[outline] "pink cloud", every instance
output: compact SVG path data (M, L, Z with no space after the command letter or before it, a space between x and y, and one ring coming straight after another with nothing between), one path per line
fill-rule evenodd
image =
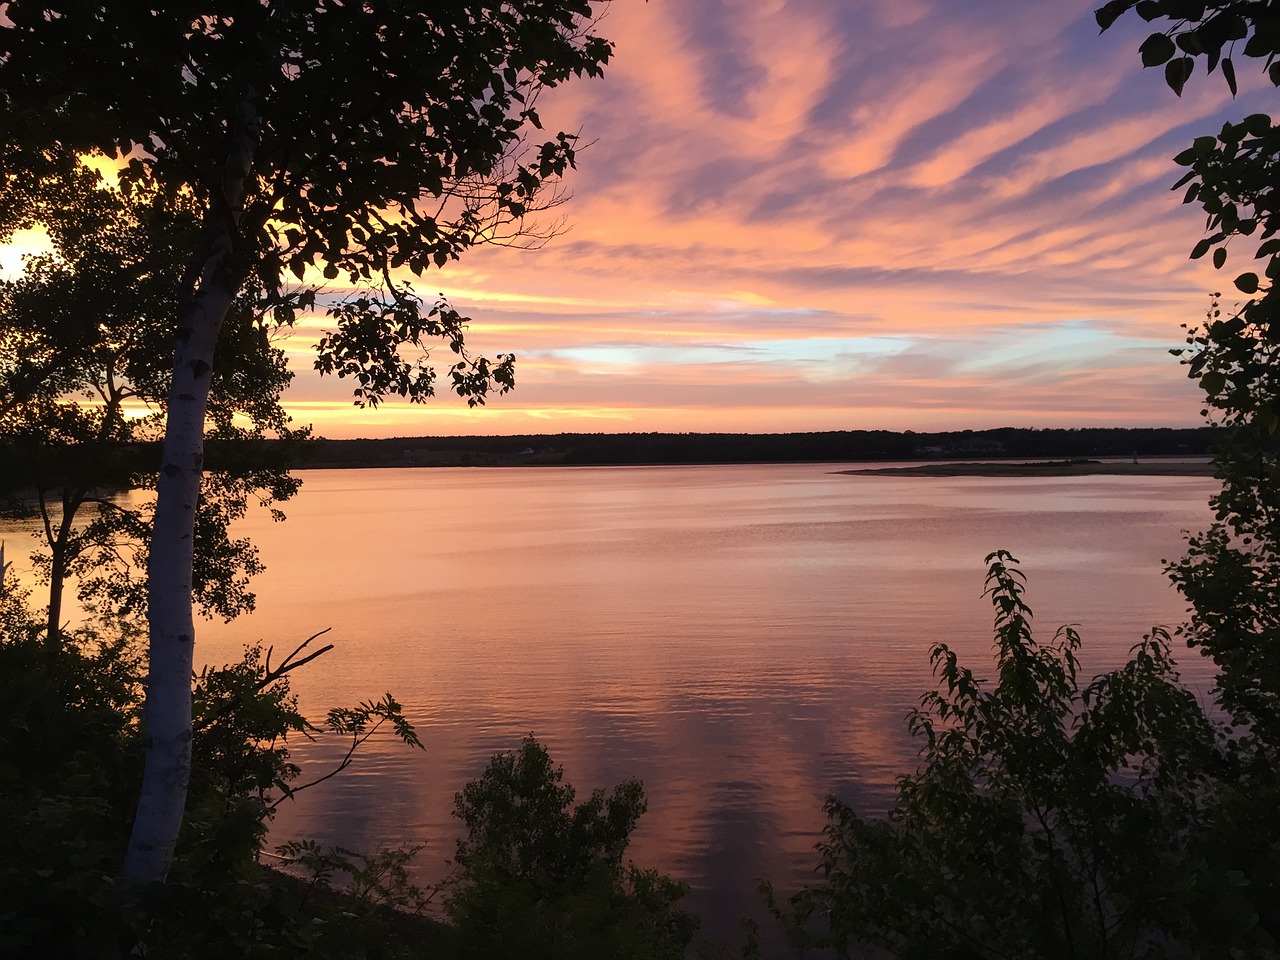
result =
M776 430L1198 422L1195 393L1165 349L1180 342L1179 323L1199 319L1207 291L1224 284L1207 264L1186 259L1202 221L1166 189L1179 173L1168 159L1195 132L1213 131L1225 115L1250 113L1261 93L1227 102L1219 78L1197 78L1180 101L1139 64L1134 26L1099 38L1087 4L945 3L891 0L859 4L654 0L611 5L602 30L617 42L617 58L599 82L573 82L549 93L540 106L546 126L584 132L567 232L536 253L486 248L416 285L446 292L475 322L470 341L480 353L517 352L518 390L477 414L443 401L431 409L385 408L372 415L344 407L347 386L298 377L298 415L334 435L595 429ZM310 320L289 344L300 371L322 323ZM1062 346L1062 330L1086 331L1068 350ZM965 367L956 357L989 359Z

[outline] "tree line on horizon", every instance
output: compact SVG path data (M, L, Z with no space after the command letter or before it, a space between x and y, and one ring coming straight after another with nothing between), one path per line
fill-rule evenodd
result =
M335 440L320 438L308 442L299 457L299 465L323 467L422 465L598 465L872 461L957 459L1209 456L1222 430L1211 426L1192 428L1015 428L932 432L861 430L761 434L739 433L570 433L485 437L473 436Z
M396 466L645 465L946 460L1071 459L1102 457L1209 457L1223 431L1217 426L1189 428L1017 428L931 432L863 430L755 434L745 433L573 433L488 436L406 437L371 439L332 439L308 436L299 431L284 439L245 436L207 439L205 457L208 470L240 477L257 471L260 481L292 469ZM0 441L0 495L31 491L32 472L69 475L77 458L84 459L88 449L60 449L21 440ZM142 478L158 454L158 440L145 440L139 431L129 439L111 442L112 477L98 461L92 469L104 489L146 486Z

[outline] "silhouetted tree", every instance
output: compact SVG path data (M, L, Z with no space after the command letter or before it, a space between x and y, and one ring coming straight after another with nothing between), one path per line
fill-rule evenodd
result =
M397 348L440 335L461 353L463 319L445 305L425 313L390 272L444 264L472 245L519 232L526 212L547 200L545 189L574 161L573 137L561 134L538 147L525 144L525 134L539 125L534 103L539 89L601 70L611 46L588 31L589 0L443 0L428 6L381 0L360 3L239 0L133 5L75 0L9 0L0 23L0 125L8 141L35 155L53 148L128 156L127 180L172 196L189 194L201 218L200 234L184 258L174 328L176 345L148 566L150 647L146 719L149 745L141 799L123 871L140 882L163 879L177 838L190 766L193 532L202 476L204 425L218 338L233 301L252 277L270 299L280 293L287 270L302 279L313 265L329 280L383 284L382 296L360 295L338 309L338 329L321 344L320 367L360 378L359 400L375 402L390 391L421 400L434 390L431 368L402 361ZM510 357L494 366L464 357L450 370L454 388L474 402L511 385ZM295 306L281 300L274 318L288 323Z
M0 282L0 442L7 453L0 493L36 494L46 554L40 558L48 586L46 642L58 644L65 581L72 572L80 578L80 598L103 604L105 614L145 613L145 558L152 505L148 497L126 507L112 493L155 486L155 470L143 442L160 437L180 271L177 251L198 235L199 221L193 204L181 198L112 189L72 155L50 153L43 158L38 178L0 193L0 221L9 228L40 224L50 235L52 250L26 259L20 276ZM299 438L306 432L291 429L279 398L292 377L250 289L239 294L222 328L209 399L209 435L219 440ZM228 525L254 500L269 505L288 498L299 487L274 456L260 456L225 470L205 486L196 517L192 590L203 612L228 618L253 605L247 579L261 568L250 543L228 539Z
M1221 670L1217 689L1220 702L1266 751L1257 769L1270 768L1280 745L1280 323L1280 297L1273 282L1280 274L1280 129L1267 114L1255 114L1196 140L1174 160L1189 169L1176 186L1188 186L1183 202L1199 204L1207 215L1208 233L1192 250L1192 259L1212 253L1215 267L1225 267L1229 247L1236 252L1255 235L1260 242L1251 250L1260 267L1236 276L1235 287L1248 298L1233 310L1223 311L1216 294L1203 327L1190 329L1187 349L1179 352L1204 391L1207 417L1228 429L1217 450L1216 467L1224 486L1211 502L1217 521L1204 533L1191 538L1187 557L1172 568L1173 578L1193 605L1187 640L1213 658ZM1233 94L1237 91L1236 55L1258 63L1272 85L1280 87L1280 10L1275 3L1240 0L1191 5L1174 0L1114 0L1096 11L1103 30L1131 9L1162 28L1148 36L1139 49L1145 67L1164 66L1167 83L1179 95L1201 61L1209 73L1218 69Z

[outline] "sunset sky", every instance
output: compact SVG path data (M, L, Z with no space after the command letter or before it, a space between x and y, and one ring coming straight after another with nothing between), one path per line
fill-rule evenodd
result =
M1238 60L1242 94L1232 103L1220 75L1205 79L1202 61L1181 100L1164 85L1162 70L1143 70L1136 49L1150 27L1130 14L1100 37L1089 0L615 0L598 30L617 44L605 77L550 90L539 105L547 129L581 130L583 141L563 232L540 251L481 248L415 282L424 297L443 292L473 323L468 340L473 351L517 354L517 390L475 412L451 394L422 407L392 402L372 411L352 408L348 384L311 373L312 350L326 321L310 317L286 344L297 376L287 402L296 419L328 437L582 432L984 428L993 426L1196 425L1197 393L1168 351L1204 313L1211 289L1228 289L1248 250L1235 246L1225 276L1186 256L1203 231L1203 216L1168 189L1181 173L1169 160L1197 135L1216 132L1223 120L1269 109L1272 94L1252 61Z

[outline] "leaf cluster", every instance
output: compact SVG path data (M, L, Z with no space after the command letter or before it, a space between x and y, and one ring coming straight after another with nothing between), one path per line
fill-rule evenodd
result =
M1223 484L1209 501L1215 520L1207 530L1189 536L1187 555L1169 566L1171 578L1191 603L1191 618L1184 631L1187 641L1212 657L1219 667L1217 698L1235 721L1257 768L1271 765L1280 751L1280 444L1276 428L1280 425L1280 344L1237 314L1224 318L1216 297L1209 307L1204 326L1188 330L1187 347L1179 352L1206 392L1204 414L1228 428L1216 448L1215 469Z
M244 132L256 143L238 226L240 258L257 263L266 288L280 289L286 271L301 279L308 266L319 264L326 278L368 282L403 264L416 272L455 259L464 248L493 237L534 207L537 192L574 162L574 137L562 134L520 156L525 130L541 126L534 103L538 92L575 76L600 74L612 46L586 28L593 14L589 0L450 0L425 6L379 0L362 4L242 0L213 4L194 0L122 11L115 4L64 0L10 0L0 38L0 110L18 143L56 141L75 149L129 157L134 179L155 181L168 194L191 190L203 209L215 211L224 200L225 161L233 137Z
M1214 2L1199 0L1111 0L1095 11L1096 21L1104 32L1131 9L1147 22L1163 21L1166 29L1150 34L1138 49L1145 67L1164 65L1166 81L1178 96L1193 73L1197 58L1203 58L1208 73L1219 68L1233 95L1238 91L1233 58L1237 55L1253 59L1261 59L1271 81L1280 86L1280 65L1275 62L1280 49L1280 15L1267 0L1218 0Z
M199 231L198 213L190 195L114 189L78 158L59 150L30 153L19 163L15 146L6 146L5 180L0 185L0 232L40 224L50 233L52 251L26 259L22 275L0 283L0 464L0 492L37 503L47 553L37 560L51 591L51 617L56 619L64 579L76 576L80 601L124 616L146 610L145 563L153 502L134 492L154 488L157 452L148 444L158 436L167 394L184 248ZM252 545L228 531L254 502L282 516L274 505L292 497L300 483L286 473L290 444L276 444L273 457L221 457L220 470L208 478L195 520L194 597L205 614L229 619L254 605L248 580L262 569ZM292 378L257 289L250 288L234 302L223 327L211 385L208 432L214 443L272 438L300 442L308 432L292 429L279 399ZM35 170L36 179L17 175L20 169ZM305 299L304 291L289 295L294 303Z
M1224 267L1232 239L1258 236L1251 258L1264 260L1262 270L1240 273L1235 279L1236 288L1250 298L1238 312L1244 325L1229 335L1238 335L1245 324L1272 343L1280 341L1275 322L1280 303L1266 295L1280 271L1280 211L1275 189L1280 160L1280 133L1269 115L1258 113L1224 125L1217 135L1200 136L1174 160L1188 169L1173 189L1186 188L1183 203L1198 203L1206 212L1206 233L1190 254L1195 260L1211 253L1216 268ZM1148 36L1139 49L1144 66L1165 66L1167 84L1180 96L1196 65L1202 59L1209 73L1219 67L1233 96L1238 88L1233 57L1237 55L1261 61L1271 83L1280 87L1280 12L1271 3L1254 0L1223 0L1208 3L1190 0L1112 0L1094 13L1103 31L1131 9L1146 21L1163 23L1164 29Z
M686 886L653 871L622 860L631 834L646 805L640 782L628 779L609 794L596 789L587 800L574 806L575 791L533 736L526 738L516 752L495 755L481 777L467 785L455 798L454 811L468 833L458 841L454 861L457 873L446 892L445 911L458 928L464 955L488 958L647 958L681 958L697 927L696 920L678 908Z
M1078 634L1067 626L1047 646L1035 642L1017 562L1002 550L989 556L988 591L994 604L997 677L993 685L977 677L942 643L931 657L940 685L911 716L910 729L923 741L920 770L899 780L897 801L887 821L865 821L835 797L826 804L829 821L820 849L822 881L778 909L799 948L834 948L842 957L871 944L903 957L1055 957L1220 956L1233 948L1257 957L1276 947L1277 921L1264 876L1246 881L1255 859L1256 817L1231 820L1221 816L1235 801L1217 774L1224 761L1214 729L1194 697L1179 685L1166 632L1154 629L1122 668L1084 683L1077 677Z
M434 396L437 372L428 362L427 347L428 340L443 340L458 359L449 367L450 387L471 406L483 405L490 392L504 394L514 387L514 355L499 355L496 363L468 354L463 335L471 319L461 315L441 296L424 316L422 302L406 288L389 285L383 291L368 291L329 307L328 316L337 321L337 329L324 335L316 346L315 368L321 373L353 378L357 382L353 392L355 405L375 407L389 395L397 395L417 404ZM401 351L407 346L420 351L414 360L406 359Z

